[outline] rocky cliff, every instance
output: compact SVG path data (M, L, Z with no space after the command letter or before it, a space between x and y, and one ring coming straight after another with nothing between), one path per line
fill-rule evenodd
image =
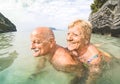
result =
M16 27L10 20L5 17L0 13L0 33L10 32L17 31L16 28Z
M115 37L120 37L120 0L109 0L95 13L90 14L89 19L89 20L92 24L93 26L93 30L92 28L93 32L94 33L99 33L103 35L106 34L108 34Z

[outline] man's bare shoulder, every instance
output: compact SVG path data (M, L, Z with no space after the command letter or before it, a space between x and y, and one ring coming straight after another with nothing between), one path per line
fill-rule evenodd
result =
M62 47L59 47L54 54L52 60L53 61L58 64L63 66L70 65L71 65L75 64L75 62L72 58L72 57L68 51L66 51L68 50Z

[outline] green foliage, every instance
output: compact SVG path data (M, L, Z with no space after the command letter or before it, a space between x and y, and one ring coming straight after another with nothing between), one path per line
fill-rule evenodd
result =
M95 1L91 4L90 8L91 6L92 13L94 13L98 11L103 5L105 3L107 3L105 2L109 0L93 0Z

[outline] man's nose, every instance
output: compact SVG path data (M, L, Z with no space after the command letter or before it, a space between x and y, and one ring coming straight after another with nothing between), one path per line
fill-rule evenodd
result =
M35 47L35 44L33 42L30 47L32 49L36 48Z

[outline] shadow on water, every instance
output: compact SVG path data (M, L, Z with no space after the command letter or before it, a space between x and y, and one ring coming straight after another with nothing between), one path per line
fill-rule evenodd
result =
M12 42L14 37L14 34L12 33L1 33L0 36L0 71L2 71L10 66L14 61L18 54L15 50L13 51L11 51L12 46L13 46Z

